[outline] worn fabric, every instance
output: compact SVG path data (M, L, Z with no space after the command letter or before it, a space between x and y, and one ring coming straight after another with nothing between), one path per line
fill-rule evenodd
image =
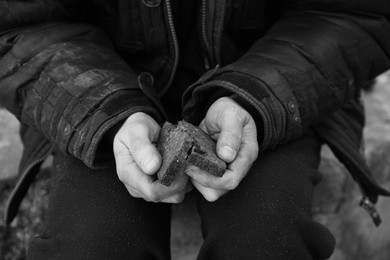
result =
M314 136L306 136L295 141L264 154L254 164L250 172L237 189L232 191L214 203L210 203L200 198L198 204L202 221L202 230L205 241L200 251L199 259L239 259L292 260L327 259L333 251L335 242L333 237L325 227L312 220L311 212L312 188L322 177L317 170L319 159L320 143ZM117 177L114 169L100 170L92 170L73 158L59 153L55 157L50 201L44 231L33 239L28 252L28 259L170 259L170 204L152 203L132 198Z

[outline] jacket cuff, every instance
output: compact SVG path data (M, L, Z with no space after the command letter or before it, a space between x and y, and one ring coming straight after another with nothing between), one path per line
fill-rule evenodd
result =
M162 118L155 108L146 97L134 97L134 94L126 93L130 91L120 91L108 97L90 117L82 122L78 127L72 130L70 141L66 149L67 152L82 160L84 164L93 169L100 169L108 166L114 164L114 158L112 144L109 144L103 141L103 137L107 132L111 128L118 125L131 115L137 112L143 112L148 114L154 118L157 122L162 123Z
M256 123L258 134L258 138L261 152L267 149L275 147L277 144L286 142L301 135L302 131L301 121L297 103L293 95L286 94L282 95L283 99L276 98L275 94L260 80L246 74L235 72L226 72L219 74L215 73L215 75L202 77L199 81L191 86L186 92L183 99L184 115L184 119L199 123L201 116L204 111L199 110L206 107L207 97L218 88L228 89L236 95L235 100L239 102L242 106L250 112Z

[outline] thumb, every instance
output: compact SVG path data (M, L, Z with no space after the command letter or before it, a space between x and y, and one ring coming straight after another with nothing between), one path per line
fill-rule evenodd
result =
M131 141L129 147L130 152L133 156L134 160L143 172L150 175L155 174L159 168L161 164L161 157L158 151L155 146L151 143L149 139L138 136L135 136Z
M245 114L241 111L239 107L233 107L225 110L221 115L221 120L218 120L220 125L221 131L217 143L217 153L219 157L229 163L233 161L236 157L241 145L243 127L245 119Z
M152 143L153 141L157 141L159 135L160 127L151 117L145 114L139 115L134 114L134 117L131 116L125 123L120 130L123 134L120 139L128 148L134 160L141 170L145 173L151 175L155 173L159 168L161 164L161 157L156 147Z

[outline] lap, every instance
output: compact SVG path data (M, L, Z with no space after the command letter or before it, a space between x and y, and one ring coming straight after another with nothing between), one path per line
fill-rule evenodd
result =
M204 200L200 201L199 208L202 219L202 229L205 240L199 256L209 259L206 255L214 255L216 259L323 259L329 257L334 247L334 238L325 227L312 220L311 214L313 186L322 178L317 169L320 158L320 143L315 136L304 136L299 139L271 150L260 155L248 174L236 189L230 192L212 204ZM217 244L225 246L216 248ZM237 252L237 247L243 250Z
M119 181L114 168L102 170L91 170L74 158L57 153L54 158L52 183L48 209L43 233L33 239L27 256L32 259L165 259L169 258L170 205L166 204L149 203L141 199L135 199L130 196L123 184Z
M320 144L314 136L305 136L297 140L281 146L260 155L248 174L237 188L211 204L201 199L199 203L199 210L202 220L202 231L205 240L200 252L199 259L319 259L330 255L334 245L334 239L325 227L313 221L311 217L311 201L313 185L321 179L318 169ZM58 154L55 158L50 203L43 233L34 238L27 256L32 259L120 259L124 258L139 259L169 259L170 229L170 206L162 203L155 204L132 198L117 177L114 168L96 171L91 170L74 158Z

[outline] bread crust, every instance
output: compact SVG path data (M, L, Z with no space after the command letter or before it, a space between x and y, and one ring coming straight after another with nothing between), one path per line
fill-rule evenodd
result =
M216 144L203 130L185 121L179 121L177 125L173 125L169 122L165 122L160 132L160 135L157 147L162 157L162 165L157 174L158 179L163 185L168 186L173 182L177 174L179 174L189 163L215 176L222 177L226 169L226 163L217 156L216 151Z

